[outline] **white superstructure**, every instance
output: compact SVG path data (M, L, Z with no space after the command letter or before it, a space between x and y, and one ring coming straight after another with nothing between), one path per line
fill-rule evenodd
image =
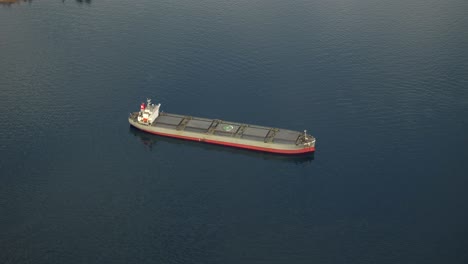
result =
M151 103L151 99L147 99L147 103L145 106L145 103L141 103L140 110L140 111L137 119L139 123L151 125L154 121L159 115L159 111L161 104L159 104L155 105Z

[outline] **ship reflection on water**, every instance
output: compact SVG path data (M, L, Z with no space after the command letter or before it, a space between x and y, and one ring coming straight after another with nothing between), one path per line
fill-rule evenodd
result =
M34 1L32 0L0 0L0 4L2 5L6 5L8 6L12 4L17 3L26 2L31 3ZM91 4L92 0L75 0L76 2L81 4L85 3L87 4ZM66 2L66 0L62 0L62 2Z
M81 4L84 3L89 4L93 1L91 0L75 0L76 2ZM64 2L65 2L65 0L61 0Z
M284 161L299 164L310 163L314 160L315 152L307 154L297 155L287 155L271 153L262 152L237 148L223 146L185 140L177 139L155 135L148 133L142 131L132 126L129 126L129 133L135 136L140 139L144 146L150 151L156 150L159 142L165 142L171 144L183 144L187 146L200 148L212 151L216 151L230 153L237 155L241 155L264 159L267 160L273 160Z

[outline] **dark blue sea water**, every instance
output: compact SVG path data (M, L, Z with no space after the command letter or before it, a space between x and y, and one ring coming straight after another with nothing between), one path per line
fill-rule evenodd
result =
M349 1L345 0L249 1L245 0L77 1L43 0L0 6L0 263L393 263L468 263L468 2L464 0L436 0ZM211 146L148 135L130 128L126 116L149 96L170 112L308 131L318 139L315 156L289 157Z

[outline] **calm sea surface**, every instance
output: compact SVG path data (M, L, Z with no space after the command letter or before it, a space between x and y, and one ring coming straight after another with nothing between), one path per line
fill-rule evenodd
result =
M266 0L58 1L46 0L0 5L0 263L397 263L468 263L468 0L402 0L332 0ZM287 157L187 142L145 134L129 127L127 117L148 96L169 112L308 131L318 139L315 156Z

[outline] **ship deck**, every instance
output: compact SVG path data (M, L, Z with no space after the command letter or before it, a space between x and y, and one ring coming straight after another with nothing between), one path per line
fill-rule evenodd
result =
M213 135L225 137L231 137L250 140L267 143L280 144L298 144L303 136L302 132L276 128L225 121L217 119L212 119L189 116L161 112L159 116L150 126L197 133L205 135Z

